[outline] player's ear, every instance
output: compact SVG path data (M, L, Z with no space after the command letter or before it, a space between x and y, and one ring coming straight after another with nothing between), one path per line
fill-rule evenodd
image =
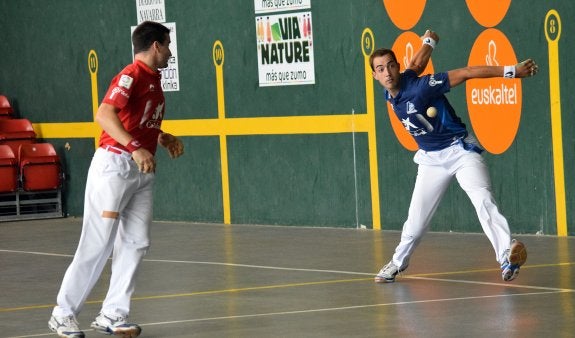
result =
M154 41L152 45L153 50L157 52L159 52L161 48L161 43L158 41Z

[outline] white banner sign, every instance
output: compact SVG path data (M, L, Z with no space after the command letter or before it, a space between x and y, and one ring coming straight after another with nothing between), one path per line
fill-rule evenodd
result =
M257 14L284 11L293 11L298 10L307 9L311 8L311 0L254 0L255 13Z
M136 0L137 10L137 23L139 24L145 21L165 22L166 20L165 5L164 0Z
M170 38L171 42L169 47L172 54L168 62L168 67L161 69L160 70L162 74L161 83L162 81L162 87L164 91L179 91L179 79L178 56L177 45L176 22L170 23L162 23L170 29Z
M259 81L259 86L276 86L291 85L314 84L315 78L313 44L312 25L312 16L310 11L266 16L257 16L255 22L256 26Z

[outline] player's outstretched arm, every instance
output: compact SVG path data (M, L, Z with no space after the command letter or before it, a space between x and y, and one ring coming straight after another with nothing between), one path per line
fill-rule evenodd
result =
M477 78L491 78L495 77L518 78L523 78L535 75L538 70L537 64L532 59L528 59L518 64L510 66L470 66L449 71L448 72L448 76L451 87L454 87L470 79Z
M424 71L428 63L432 53L435 46L439 41L439 36L434 32L428 29L423 36L421 36L422 41L422 45L420 49L416 52L407 68L415 71L419 75Z
M166 148L171 158L176 158L180 156L184 153L184 148L183 144L180 139L176 137L171 134L162 132L158 137L158 143Z

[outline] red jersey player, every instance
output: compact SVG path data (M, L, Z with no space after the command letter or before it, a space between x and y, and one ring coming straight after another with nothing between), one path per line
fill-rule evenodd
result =
M103 129L99 147L96 151L89 169L86 187L82 234L73 260L65 274L49 324L50 329L62 337L85 337L79 328L76 318L90 292L97 281L108 259L113 251L112 272L108 291L100 312L91 326L101 333L135 337L141 333L140 326L128 322L131 295L134 291L136 271L149 246L149 229L152 219L152 193L155 176L155 154L158 143L166 148L172 159L184 154L182 142L173 135L162 132L160 128L165 107L158 68L165 68L171 55L169 29L157 22L143 22L134 31L132 37L135 55L134 63L126 67L113 79L96 115L96 121Z

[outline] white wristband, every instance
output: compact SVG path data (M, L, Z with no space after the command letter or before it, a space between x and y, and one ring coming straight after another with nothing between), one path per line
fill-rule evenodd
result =
M504 72L503 77L508 78L515 78L515 66L513 65L511 66L504 66Z
M423 39L423 45L428 45L432 47L434 49L437 43L434 39L430 37L427 37Z

